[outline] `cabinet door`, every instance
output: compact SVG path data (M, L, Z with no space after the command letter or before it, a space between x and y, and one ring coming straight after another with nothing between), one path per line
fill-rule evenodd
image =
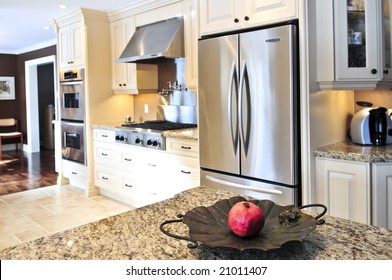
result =
M199 8L200 34L203 35L227 31L238 29L242 27L242 1L236 0L199 0Z
M297 18L298 13L297 12L297 0L266 0L262 1L258 0L248 0L243 2L243 12L243 21L244 25L249 27L278 22L284 21L292 19Z
M335 27L334 31L335 35L335 56L336 81L353 80L379 80L382 76L382 66L380 69L379 55L381 51L381 22L380 18L381 8L381 1L367 0L334 0Z
M186 85L189 90L196 92L197 88L198 79L197 78L198 74L197 51L198 28L197 13L197 5L196 0L186 0L184 3L184 28L185 46L185 50L186 78Z
M70 68L83 67L84 63L84 52L83 35L82 22L78 20L78 22L65 26L59 29L59 63L61 69Z
M371 209L370 198L370 169L369 164L365 163L317 158L316 160L317 194L318 202L327 206L329 215L363 223L370 224L370 213Z
M384 65L383 72L383 80L391 81L392 79L392 48L391 50L392 42L392 34L391 27L392 21L391 23L392 8L391 4L392 0L384 0L383 3L383 11L382 15L383 21L383 48L384 46L383 53L383 67Z
M392 201L392 163L378 163L372 165L372 187L373 209L372 217L374 226L392 229L392 213L391 209Z
M127 18L115 21L111 23L111 36L112 58L112 88L115 93L122 93L126 92L130 93L134 93L133 89L136 89L136 64L132 63L116 63L115 60L119 58L129 41L135 31L135 19L133 16Z

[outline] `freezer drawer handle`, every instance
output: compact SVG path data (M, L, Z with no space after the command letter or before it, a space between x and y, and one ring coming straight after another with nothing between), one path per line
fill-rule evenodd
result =
M241 189L249 190L261 193L264 193L276 195L281 195L283 194L282 191L278 190L274 190L258 188L249 186L247 186L231 182L226 181L221 179L216 178L209 175L206 175L206 179L210 180L210 181L222 184L233 187Z

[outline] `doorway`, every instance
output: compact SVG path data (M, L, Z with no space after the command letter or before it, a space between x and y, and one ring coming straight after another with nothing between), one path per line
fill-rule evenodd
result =
M39 70L39 66L51 64L53 69L53 84L54 94L53 98L54 102L55 116L56 114L56 103L57 81L55 57L54 55L27 61L25 62L26 92L26 110L27 132L27 143L25 146L25 150L30 153L39 152L40 150L40 114L38 78Z

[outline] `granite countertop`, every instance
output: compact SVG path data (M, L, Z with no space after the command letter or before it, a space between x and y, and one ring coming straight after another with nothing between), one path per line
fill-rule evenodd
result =
M392 145L378 146L367 146L355 144L351 142L347 141L343 141L329 145L318 148L314 150L314 156L318 157L327 158L355 161L373 163L382 163L388 162L392 163Z
M188 242L172 238L162 233L159 228L160 224L166 220L176 219L177 214L183 214L197 206L209 206L222 199L229 198L238 194L206 187L198 187L178 194L173 198L72 229L9 248L0 251L0 259L4 260L9 259L107 259L163 260L180 259L208 260L215 259L357 259L373 260L378 259L392 259L392 231L329 216L324 216L326 223L319 226L313 231L301 242L295 241L284 244L281 248L268 251L248 250L241 252L234 249L224 248L213 248L207 245L201 245L195 249L187 249ZM187 235L188 230L186 225L182 223L167 226L174 227L176 234Z
M168 138L173 138L177 139L190 140L197 141L198 139L198 129L196 128L185 128L187 129L170 130L164 131L162 132L162 136ZM121 123L105 123L103 124L95 124L90 127L93 129L97 129L112 130L116 128L121 126Z

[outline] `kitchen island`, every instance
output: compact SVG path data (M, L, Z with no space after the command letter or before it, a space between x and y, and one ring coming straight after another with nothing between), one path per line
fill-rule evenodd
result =
M190 249L186 246L189 242L172 238L162 233L159 228L160 224L166 220L176 219L177 214L183 214L197 206L209 206L220 200L235 196L238 194L207 187L198 187L181 193L170 199L121 214L45 237L13 247L8 248L0 252L0 259L4 260L11 259L55 259L66 260L70 259L83 260L125 260L129 259L142 260L174 260L265 259L297 259L301 260L314 259L365 259L369 260L380 259L392 259L392 231L328 216L324 216L326 224L320 225L301 242L294 241L284 244L281 248L268 251L248 250L241 252L234 249L214 248L201 244L197 249ZM186 225L182 223L168 225L171 232L180 235L187 235L188 229Z

